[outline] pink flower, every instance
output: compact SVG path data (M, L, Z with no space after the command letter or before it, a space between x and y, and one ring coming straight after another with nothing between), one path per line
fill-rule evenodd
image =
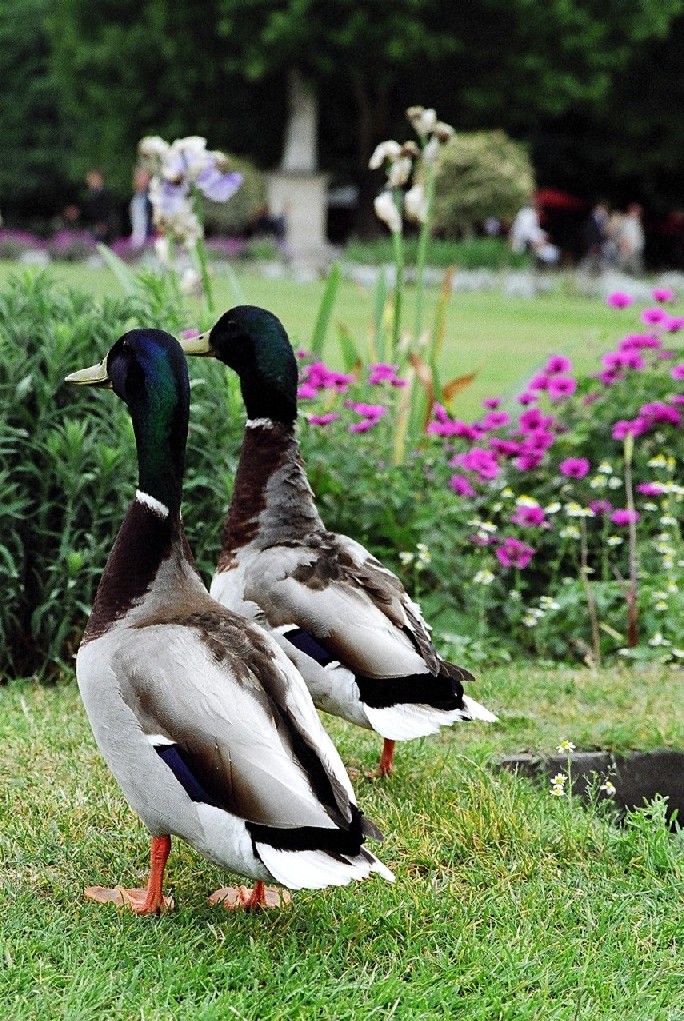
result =
M640 416L633 420L619 420L614 424L611 435L614 440L622 440L629 434L636 437L648 431L649 425L647 421Z
M511 522L525 527L539 527L545 524L546 520L544 511L541 507L535 506L518 506L513 514L511 518Z
M680 394L671 395L668 399L669 403L677 405L678 404L684 404L684 395Z
M566 399L572 395L577 390L577 382L574 378L565 376L556 376L549 379L548 390L549 399L554 402Z
M605 386L609 386L623 378L624 378L622 373L619 369L613 368L599 373L597 377Z
M480 434L478 429L461 420L456 419L452 420L447 417L447 420L431 421L427 427L427 432L432 435L451 436L456 436L472 441L478 438Z
M589 406L599 400L602 394L598 391L592 391L584 396L582 402L584 406Z
M580 479L586 476L590 469L590 463L588 459L584 458L576 458L572 457L564 460L559 464L559 469L562 475L571 478Z
M480 428L485 432L506 426L510 424L510 417L506 412L500 411L491 411L483 418L479 424Z
M607 298L607 304L611 307L619 309L625 308L632 304L635 298L624 292L618 291L610 294Z
M470 451L456 455L450 462L450 466L457 466L474 472L479 475L481 479L486 480L493 479L498 475L500 470L495 455L489 450L483 448L473 447Z
M669 317L663 325L668 332L675 333L684 328L684 317L680 316Z
M483 408L484 407L491 410L496 410L500 405L500 398L487 398L482 401Z
M526 452L523 453L515 459L514 463L517 468L522 471L529 471L533 470L539 466L543 458L543 453L535 452Z
M369 365L369 377L368 382L372 385L378 385L387 382L396 387L406 387L406 381L397 375L398 366L386 363L378 363Z
M310 424L322 426L327 425L336 420L340 417L338 413L334 412L321 415L310 415L306 418Z
M652 296L655 301L663 303L673 301L675 296L673 291L668 288L655 288L652 292Z
M648 482L644 483L641 483L636 486L638 492L643 495L653 497L661 495L664 491L663 486L657 482Z
M200 335L200 331L195 328L189 328L181 331L181 337L184 339L189 339L197 337Z
M608 500L602 499L589 502L589 507L597 516L609 513L614 508Z
M351 382L354 382L356 377L352 374L343 374L327 368L321 361L310 364L307 368L305 377L303 382L308 384L317 389L334 389L338 392L345 392Z
M615 525L622 526L628 525L639 520L639 514L636 510L622 509L617 509L610 514L610 519Z
M555 440L555 435L543 429L538 429L529 432L520 443L520 449L521 453L543 453L552 446Z
M444 406L439 403L435 402L433 406L433 414L438 422L445 423L449 422L450 418L449 414L447 410Z
M524 406L528 406L538 400L538 395L529 391L525 391L517 397L519 403Z
M515 567L523 570L529 563L532 557L536 552L534 548L512 537L506 537L503 543L497 549L495 554L500 563L505 567Z
M344 406L352 410L356 413L367 418L377 420L382 417L387 413L387 407L379 404L369 404L361 402L355 402L349 399L344 401Z
M379 419L365 418L348 426L348 431L351 433L362 433L368 431L376 425Z
M652 334L629 334L620 342L619 349L622 351L633 349L644 349L642 348L657 349L662 347L662 341Z
M684 363L679 363L671 368L670 373L671 377L675 380L680 381L684 379Z
M642 311L641 316L641 321L647 325L661 324L669 318L667 311L661 308L653 307Z
M300 399L311 399L316 397L318 392L316 388L306 381L299 386L297 393L297 397Z
M623 368L634 369L636 370L645 368L644 360L636 347L628 347L615 352L609 352L602 357L602 364L607 371Z
M476 496L476 492L470 482L465 476L459 475L453 475L449 481L449 486L457 495L470 498Z
M515 441L507 440L496 437L492 437L489 441L489 447L496 453L508 457L516 455L520 452L521 448L519 443Z
M544 390L548 389L549 383L549 376L543 373L539 373L532 378L527 384L528 390Z
M566 357L558 355L554 355L549 358L545 367L544 372L550 375L553 375L572 371L572 362Z
M544 416L539 408L533 408L521 413L519 420L519 427L521 431L526 432L537 430L553 425L554 421L553 416Z
M678 410L660 401L655 401L643 405L639 411L639 415L645 419L649 426L660 424L670 424L676 427L680 427L682 423L681 414Z

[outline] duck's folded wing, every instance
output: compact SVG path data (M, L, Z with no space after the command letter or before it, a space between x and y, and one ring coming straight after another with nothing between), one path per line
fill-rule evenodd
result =
M149 626L136 632L134 641L120 645L116 669L122 696L136 716L142 729L176 774L184 767L196 785L197 800L206 795L209 802L255 824L280 828L345 828L351 820L353 797L342 763L320 724L298 674L292 680L290 663L265 634L261 648L246 640L238 627L209 629L186 624ZM194 664L190 673L186 663Z
M244 566L244 598L259 603L272 627L296 626L303 629L321 644L331 658L338 660L357 674L378 678L439 672L440 663L419 609L410 599L397 577L385 568L357 543L326 533L326 541L314 546L271 548Z

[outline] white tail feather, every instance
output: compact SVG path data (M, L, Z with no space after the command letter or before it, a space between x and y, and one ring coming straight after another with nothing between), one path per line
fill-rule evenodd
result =
M475 719L488 722L496 722L497 717L473 699L464 696L465 708L448 711L443 711L428 705L404 703L384 708L374 708L364 704L364 710L373 729L383 737L390 740L409 740L437 733L441 727L450 726L456 723Z
M394 882L394 876L371 852L364 850L353 859L342 855L336 858L320 850L295 851L278 849L266 844L257 843L258 856L277 882L291 889L320 889L334 885L346 885L352 881L366 878L372 872L376 872L390 882Z

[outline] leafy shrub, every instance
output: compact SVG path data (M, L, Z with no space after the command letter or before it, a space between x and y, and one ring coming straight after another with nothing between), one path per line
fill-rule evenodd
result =
M519 208L525 204L534 190L534 174L528 154L524 146L509 139L503 131L457 133L439 152L437 167L434 213L434 230L449 237L456 237L470 233L489 217L505 220L512 220Z
M109 550L133 492L136 475L133 436L124 406L110 394L67 386L62 380L67 373L99 360L122 333L135 326L152 325L176 332L186 326L164 281L150 276L139 293L125 298L107 298L100 304L85 294L57 287L46 274L15 277L0 295L0 455L0 582L4 594L0 611L0 677L12 673L49 675L75 651ZM231 417L215 407L222 389L223 373L203 390L202 376L218 372L219 366L202 364L194 385L193 418L188 451L190 472L187 522L192 529L198 521L219 522L227 501L225 476L217 468L215 451L207 439L217 437L227 448ZM215 560L218 535L206 544L207 554Z
M7 260L18 260L26 253L31 251L43 249L44 245L37 236L27 231L14 230L10 229L0 230L0 259Z
M474 237L457 240L433 239L430 243L428 260L431 265L445 268L453 266L459 269L489 269L494 270L523 267L529 265L529 257L523 253L514 253L504 238L498 237ZM374 265L392 264L395 256L391 236L366 242L351 238L345 247L344 257L346 262ZM417 236L406 236L404 240L406 264L410 265L416 262L418 240Z

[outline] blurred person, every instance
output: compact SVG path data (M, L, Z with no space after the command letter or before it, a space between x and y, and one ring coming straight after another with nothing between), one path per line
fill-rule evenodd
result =
M82 220L85 227L99 243L108 244L113 238L113 204L111 196L105 187L103 173L98 169L91 169L86 176L87 191L81 210Z
M131 227L130 244L132 248L138 250L143 248L145 244L153 234L152 205L149 196L150 173L144 168L135 168L133 179L133 195L129 204L129 212Z
M641 206L637 203L631 203L622 219L617 236L617 258L618 268L627 273L637 276L643 274L643 266L644 234L642 221L643 211Z
M608 239L607 231L609 216L608 206L603 202L597 202L593 207L586 222L584 231L585 239L585 254L582 264L582 268L592 275L600 275L603 269L606 252L606 243Z
M537 262L546 265L557 263L559 257L559 250L555 245L551 244L547 232L540 226L539 207L535 201L530 201L527 205L521 208L515 217L509 233L509 242L513 252L525 252L533 255Z

